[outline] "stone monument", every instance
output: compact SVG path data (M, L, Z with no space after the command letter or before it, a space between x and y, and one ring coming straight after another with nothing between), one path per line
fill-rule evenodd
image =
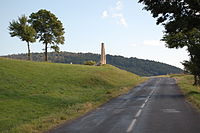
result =
M101 58L100 63L101 65L106 64L106 60L105 47L103 42L101 45Z

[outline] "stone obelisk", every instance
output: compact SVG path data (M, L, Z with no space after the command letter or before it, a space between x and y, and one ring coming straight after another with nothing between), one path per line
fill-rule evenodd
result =
M101 59L100 63L101 65L106 64L106 60L105 47L103 42L101 45Z

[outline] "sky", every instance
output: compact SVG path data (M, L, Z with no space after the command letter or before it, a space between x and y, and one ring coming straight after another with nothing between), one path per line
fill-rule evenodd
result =
M74 52L81 52L100 53L100 45L103 41L105 45L107 54L115 55L119 55L127 57L136 57L142 59L147 59L161 62L183 68L180 62L184 60L188 60L188 54L185 49L170 49L165 47L165 43L160 41L162 38L164 29L162 25L156 25L156 19L151 16L150 12L143 10L144 5L138 3L138 0L55 0L1 0L0 9L0 14L1 18L0 23L0 55L16 54L21 53L27 53L27 47L26 42L22 42L18 37L10 37L8 28L9 24L12 20L17 20L17 18L24 14L28 17L31 13L36 12L41 9L45 9L55 14L62 23L65 29L65 44L60 46L61 51ZM31 52L43 52L44 46L42 42L38 42L31 44Z

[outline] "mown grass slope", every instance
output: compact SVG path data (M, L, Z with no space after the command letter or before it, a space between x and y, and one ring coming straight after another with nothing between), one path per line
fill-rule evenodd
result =
M169 76L172 77L176 79L178 84L182 91L185 95L187 99L199 109L200 109L200 86L193 86L194 80L193 76L191 75L177 74L179 75L173 75Z
M65 64L45 63L15 60L0 58L0 132L5 133L7 132L12 133L27 133L42 132L68 120L73 119L94 108L104 103L110 99L126 92L132 87L145 80L138 76L110 65L100 66L70 65Z

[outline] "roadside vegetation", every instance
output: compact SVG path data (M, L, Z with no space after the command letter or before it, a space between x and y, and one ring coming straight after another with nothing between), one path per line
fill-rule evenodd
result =
M181 89L184 94L189 101L193 104L199 109L200 109L200 86L193 86L193 75L187 75L181 74L183 75L179 74L181 75L170 75L170 77L172 77L176 79L178 85Z
M110 65L98 66L77 65L67 64L61 64L42 62L35 62L0 58L0 126L0 133L36 133L45 131L67 121L75 118L93 109L111 99L119 95L127 92L134 86L144 81L145 79L126 71L117 68Z

